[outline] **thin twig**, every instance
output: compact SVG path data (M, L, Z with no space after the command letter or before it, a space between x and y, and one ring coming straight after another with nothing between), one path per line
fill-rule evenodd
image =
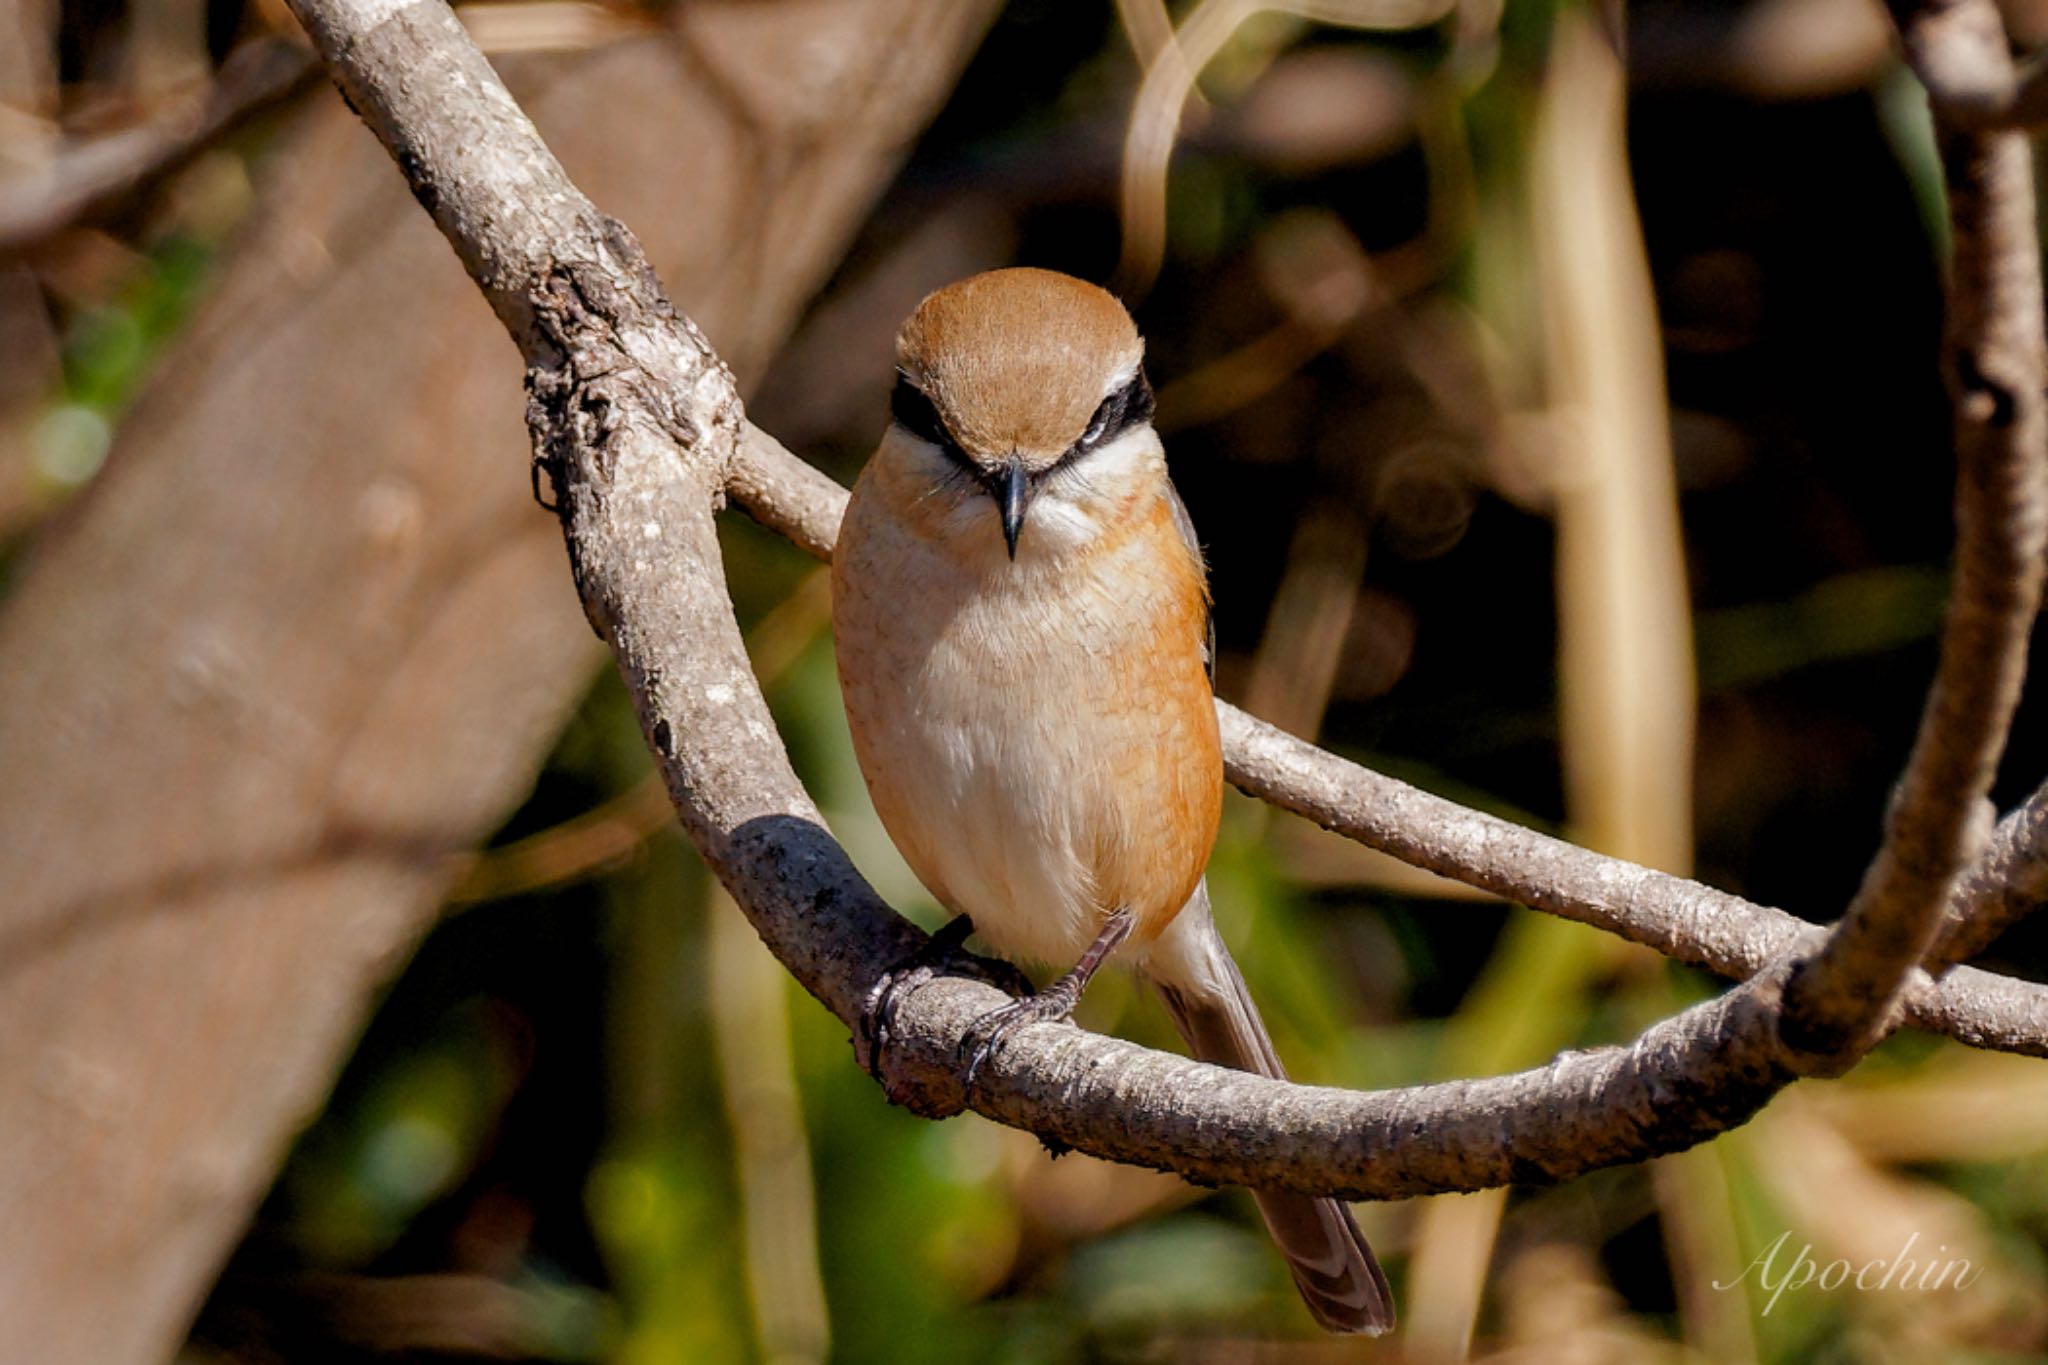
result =
M1941 933L1925 964L1930 971L1939 972L1956 963L1967 961L1988 948L2003 932L2048 901L2048 785L2038 789L1998 824L1986 851L1959 881Z
M1603 855L1453 802L1341 758L1219 703L1228 779L1242 790L1403 861L1546 913L1601 928L1683 962L1738 979L1755 976L1780 960L1820 942L1823 927L1694 881ZM1924 974L1912 974L1903 1004L1903 1021L1976 1046L2048 1056L2048 987L1960 967L1936 983Z

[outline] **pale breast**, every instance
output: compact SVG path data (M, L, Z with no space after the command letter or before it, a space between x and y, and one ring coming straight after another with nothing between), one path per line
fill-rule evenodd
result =
M992 559L976 573L906 529L883 505L856 490L834 565L835 634L842 685L860 763L879 814L912 868L945 905L973 918L981 934L1006 955L1070 965L1114 907L1137 913L1141 941L1157 933L1192 892L1213 841L1222 780L1214 716L1200 655L1204 606L1199 568L1178 537L1162 499L1140 508L1138 522L1077 562Z

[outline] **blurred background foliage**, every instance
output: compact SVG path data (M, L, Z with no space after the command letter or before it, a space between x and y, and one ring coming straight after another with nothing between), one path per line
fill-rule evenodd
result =
M1824 920L1856 886L1930 675L1949 543L1946 415L1935 359L1944 238L1925 107L1864 0L1652 1L1621 10L1472 0L1390 32L1361 27L1390 6L1013 2L750 406L757 421L846 481L881 428L894 325L926 289L981 267L1028 262L1119 284L1144 328L1174 470L1212 559L1222 694L1340 751L1459 799ZM622 1360L2024 1360L2048 1350L2048 1074L2032 1063L1902 1036L1846 1081L1800 1085L1744 1129L1699 1151L1563 1186L1360 1208L1403 1301L1403 1333L1383 1343L1314 1340L1246 1199L1041 1149L972 1115L933 1125L886 1107L837 1028L771 962L676 831L619 682L598 678L523 809L463 868L444 921L399 976L207 1305L185 1356L197 1362L447 1359ZM1303 1080L1370 1088L1498 1072L1627 1036L1717 985L1596 933L1478 898L1233 795L1211 877L1220 915L1289 1064ZM310 83L289 55L188 156L58 222L0 221L0 569L92 478L130 397L234 243L272 144L274 99ZM145 125L291 25L270 0L76 0L60 7L58 65L10 80L0 159L22 187L56 143ZM941 916L894 855L866 802L839 710L820 571L775 538L736 520L724 528L732 592L785 739L838 834L887 896L930 926ZM1967 1290L1770 1290L1756 1263L1776 1245L1781 1275L1794 1259L1968 1258ZM585 40L662 14L542 1L465 8L477 32ZM1089 1025L1171 1046L1164 1015L1123 980L1104 979L1085 1006ZM2023 709L2001 795L2009 804L2048 768L2048 726ZM1175 22L1205 62L1169 163ZM2025 926L1993 950L1994 966L2039 978L2048 942ZM2048 39L2048 6L2013 2L2007 19L2028 45Z

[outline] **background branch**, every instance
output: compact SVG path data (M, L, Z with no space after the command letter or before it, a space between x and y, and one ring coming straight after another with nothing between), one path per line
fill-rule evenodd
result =
M1951 130L1980 132L2037 127L2048 121L2048 68L2038 56L2016 64L2002 15L1993 0L1887 0L1908 61L1927 90L1938 117Z
M303 46L276 39L259 39L231 53L215 77L191 91L166 97L164 104L132 127L56 141L40 165L0 178L0 253L15 252L76 221L97 206L173 170L234 125L300 89L316 69Z

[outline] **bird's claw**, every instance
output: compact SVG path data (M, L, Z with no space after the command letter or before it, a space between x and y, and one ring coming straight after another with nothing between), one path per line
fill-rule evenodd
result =
M974 1021L963 1035L959 1049L966 1063L962 1079L963 1090L971 1098L983 1067L1017 1029L1033 1023L1058 1023L1070 1019L1078 1002L1076 994L1059 988L1063 981L1041 993L1018 998L983 1015Z
M881 976L864 999L856 1033L857 1054L862 1065L875 1080L883 1081L881 1062L884 1048L892 1035L897 1004L904 993L915 990L936 977L939 972L930 964L911 958Z
M1007 962L981 958L966 952L961 946L973 931L967 916L958 916L940 928L919 950L880 976L863 1001L856 1034L856 1048L862 1065L878 1082L887 1083L881 1069L884 1050L895 1032L895 1017L902 1001L917 989L943 976L956 975L981 980L1014 996L1030 997L1035 989L1022 972Z

